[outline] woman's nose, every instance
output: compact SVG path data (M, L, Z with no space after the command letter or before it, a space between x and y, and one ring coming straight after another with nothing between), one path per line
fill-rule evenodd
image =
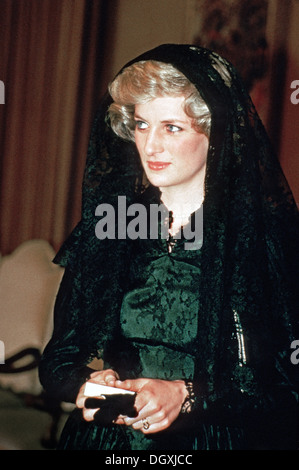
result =
M145 149L145 152L148 156L153 155L157 153L161 153L163 150L163 144L162 137L159 132L158 130L149 130L149 131L146 135L145 146L144 151Z

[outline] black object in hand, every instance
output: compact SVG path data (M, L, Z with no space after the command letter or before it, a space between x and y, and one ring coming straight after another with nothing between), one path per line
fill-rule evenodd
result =
M101 408L94 414L94 419L102 423L110 423L114 420L120 415L125 415L131 417L135 417L137 414L134 405L135 399L135 395L117 394L112 395L107 395L102 398L97 398L91 397L86 399L85 403L85 407L90 409Z

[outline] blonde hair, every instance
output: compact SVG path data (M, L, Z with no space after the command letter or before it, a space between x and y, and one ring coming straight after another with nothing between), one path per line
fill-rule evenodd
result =
M134 141L135 122L134 117L135 105L148 102L158 97L171 96L185 96L184 109L185 113L193 120L193 126L196 130L209 136L211 123L211 117L210 112L195 86L180 72L170 64L149 60L151 61L140 61L124 69L109 86L109 91L113 101L108 110L108 114L113 131L120 137L126 140Z

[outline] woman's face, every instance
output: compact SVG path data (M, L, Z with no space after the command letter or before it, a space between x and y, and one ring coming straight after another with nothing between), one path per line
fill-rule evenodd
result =
M207 136L196 131L192 126L192 119L186 115L183 108L184 96L177 97L161 97L144 104L136 104L135 109L135 141L144 169L149 180L154 185L163 190L172 188L181 192L203 184L205 172L207 155L209 142Z

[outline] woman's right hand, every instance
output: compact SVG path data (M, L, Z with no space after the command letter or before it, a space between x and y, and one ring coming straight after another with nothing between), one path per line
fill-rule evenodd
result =
M90 382L98 384L111 386L114 387L116 382L119 378L118 374L114 370L110 369L94 372L90 375L90 379L82 385L77 396L76 402L76 406L82 409L83 417L86 421L93 421L95 413L100 409L98 408L94 409L90 409L85 407L85 401L88 397L85 396L84 393L85 386L87 382Z

